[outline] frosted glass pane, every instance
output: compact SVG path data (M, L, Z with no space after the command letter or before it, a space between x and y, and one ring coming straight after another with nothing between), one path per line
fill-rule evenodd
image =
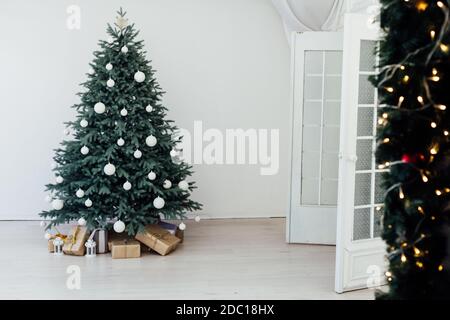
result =
M325 79L324 87L325 93L324 95L325 99L329 99L338 100L341 98L341 77L331 76L326 76Z
M342 72L342 51L329 51L325 52L325 74L341 74Z
M340 122L340 102L325 102L324 105L324 126L339 126Z
M324 127L323 130L323 151L326 152L330 152L337 153L339 150L339 128L335 127Z
M322 83L323 79L320 75L320 77L316 76L305 76L305 82L304 95L305 99L317 99L322 100Z
M319 188L319 180L317 179L302 179L301 194L301 203L305 205L316 205L318 204Z
M371 83L369 82L368 77L367 75L360 75L359 80L359 94L358 103L361 104L374 104L375 102L375 89Z
M338 171L339 163L338 154L336 153L324 153L322 156L322 178L327 179L337 179L338 177Z
M321 51L306 51L305 54L305 70L307 74L322 74L323 72L323 52Z
M320 156L319 152L304 152L302 155L302 177L307 178L319 178L319 169L320 171L319 162Z
M382 219L384 212L384 208L380 206L378 211L375 207L374 214L374 226L373 237L379 237L381 236L382 226Z
M322 103L320 102L315 102L307 101L304 103L303 118L303 124L308 125L315 125L320 126L321 120L321 113Z
M303 127L303 148L302 146L303 151L320 151L320 127Z
M353 238L353 240L357 240L366 239L370 238L370 208L364 208L362 209L355 209L354 214Z
M375 41L366 40L362 40L360 44L360 71L374 71L376 60L375 50L377 42Z
M337 205L337 195L338 181L336 180L327 180L325 179L321 181L321 199L320 201L322 205Z
M356 173L355 178L355 197L354 202L355 206L364 205L369 205L371 201L371 173Z
M379 172L377 173L375 173L375 183L374 198L374 202L378 204L383 204L384 202L384 200L385 188L382 187L383 179L383 173Z
M358 110L357 136L373 136L374 120L373 115L374 117L374 108L370 107L359 107Z
M365 139L363 140L357 140L356 147L356 153L357 157L356 166L356 170L370 170L372 167L372 157L373 159L372 153L372 146L373 140L371 139Z

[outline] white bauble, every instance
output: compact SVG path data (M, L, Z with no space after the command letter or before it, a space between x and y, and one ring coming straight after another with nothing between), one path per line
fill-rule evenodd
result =
M146 138L146 142L147 146L152 147L156 145L157 143L157 138L152 135L151 135Z
M152 181L156 179L156 175L152 170L148 175L148 179Z
M115 85L115 81L112 79L108 79L106 85L107 83L107 86L111 88L112 87Z
M111 71L113 69L113 65L110 63L109 63L105 66L106 70Z
M85 201L85 206L89 208L90 207L94 204L93 203L89 198Z
M183 231L184 230L186 229L186 226L182 221L178 226L179 229Z
M45 201L49 203L52 202L53 198L49 195L48 194L45 198Z
M128 51L128 47L127 46L123 46L121 49L122 54L123 53L127 53Z
M114 231L118 233L122 233L125 229L125 223L119 220L115 222L113 226Z
M52 201L52 208L55 210L61 210L64 206L64 201L59 199L56 199Z
M193 219L197 222L200 222L201 219L200 216L197 216Z
M124 107L120 112L121 115L123 116L127 116L128 112Z
M70 135L71 132L70 129L66 128L68 129L65 129L63 133L65 133L63 134L67 136Z
M47 224L46 221L42 220L41 222L40 220L40 226L42 227L46 227Z
M84 119L83 118L80 122L80 126L84 128L88 126L88 121Z
M172 185L171 181L169 180L165 180L163 184L163 187L166 189L170 189Z
M162 209L164 207L165 203L164 199L158 196L158 197L153 200L153 206L157 209Z
M87 146L83 146L80 150L80 151L83 155L87 155L89 152L89 148Z
M85 193L80 187L76 192L76 196L79 198L80 198L84 197Z
M134 156L137 160L138 159L142 157L142 153L139 149L134 152Z
M78 225L81 226L85 226L87 222L86 221L83 217L82 217L78 219Z
M114 41L113 36L112 38L111 36L107 38L107 42L110 44L112 44Z
M186 191L189 189L189 185L187 181L185 180L183 180L179 182L178 185L178 186L181 190Z
M124 139L120 138L117 140L117 145L119 146L123 146L125 143Z
M94 111L99 114L103 114L104 113L106 109L105 105L101 102L97 102L94 106Z
M51 235L51 234L47 232L47 233L44 234L44 238L47 240L50 240L52 236Z
M62 176L57 176L55 180L57 184L59 184L63 182L64 180Z
M150 113L151 112L153 111L153 108L150 104L146 106L146 111Z
M104 173L109 176L114 175L114 174L116 170L115 166L113 164L109 163L104 166Z
M132 187L131 183L128 181L126 181L123 185L123 189L127 191L129 191Z
M178 154L178 152L174 149L173 148L170 152L170 156L172 157L176 157Z
M134 74L134 78L136 82L140 83L144 81L145 79L145 74L143 72L139 71L138 71Z

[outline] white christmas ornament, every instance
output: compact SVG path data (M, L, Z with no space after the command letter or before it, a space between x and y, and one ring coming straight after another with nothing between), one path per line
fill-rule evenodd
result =
M189 189L189 185L187 181L183 180L179 182L178 185L178 186L181 190L186 191Z
M134 157L138 159L142 157L142 153L139 149L134 152Z
M44 227L48 224L46 222L42 220L41 222L40 220L40 226L43 227Z
M123 185L123 189L127 191L129 191L132 187L131 183L128 181L126 181Z
M56 199L52 201L52 208L55 210L60 210L62 209L64 205L64 201L59 199Z
M109 163L104 166L104 173L109 176L114 175L114 174L116 170L115 166L113 164Z
M81 226L85 226L86 224L86 220L82 217L78 219L78 225Z
M52 197L49 195L48 194L45 198L45 201L49 203L52 201Z
M111 88L112 87L115 85L115 81L112 79L108 79L106 85L107 83L107 86Z
M172 157L176 157L178 154L178 152L174 149L173 148L170 152L170 156Z
M151 135L146 138L146 142L147 146L152 147L156 145L157 143L157 138L152 135Z
M119 220L115 222L113 226L114 231L118 233L122 233L125 229L125 223Z
M109 63L105 66L106 70L111 71L113 69L113 65L110 63Z
M162 209L164 207L165 203L164 199L162 199L162 198L158 196L158 197L153 200L153 206L157 209Z
M71 132L70 129L66 128L68 129L65 129L63 133L65 133L63 134L67 136L70 135Z
M79 198L80 198L84 197L85 193L80 187L76 192L76 196Z
M123 116L127 116L128 112L124 107L120 112L121 115Z
M80 150L83 155L87 155L89 152L89 148L87 146L83 146Z
M152 170L148 175L148 179L152 181L156 179L156 175Z
M125 143L125 141L121 138L120 137L117 141L117 145L119 146L123 146Z
M182 222L181 222L178 227L179 229L183 231L184 230L186 229L186 225Z
M150 113L151 112L153 111L153 107L151 105L147 105L146 107L146 111Z
M90 207L94 204L93 203L89 198L85 201L85 206L89 208Z
M88 121L84 119L83 118L80 122L80 126L84 128L88 126Z
M166 190L167 189L171 188L172 184L170 180L165 180L163 184L163 186Z
M47 240L50 240L52 236L51 235L51 234L47 232L47 233L44 234L44 238Z
M122 54L123 53L127 53L128 51L128 47L127 46L123 46L121 49Z
M144 81L145 79L145 74L143 72L139 71L138 71L134 74L134 78L136 82L140 83Z
M59 184L63 182L64 180L62 176L57 176L56 179L55 178L57 184Z
M197 216L193 219L197 222L200 222L201 219L200 216Z
M94 106L94 111L99 114L103 114L104 113L106 109L105 105L101 102L97 102Z

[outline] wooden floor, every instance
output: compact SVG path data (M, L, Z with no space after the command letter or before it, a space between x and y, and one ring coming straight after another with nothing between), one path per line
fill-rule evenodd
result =
M43 236L44 232L37 221L21 222L0 222L0 299L204 299L373 299L373 290L361 290L338 295L333 291L335 250L334 246L290 245L285 243L284 231L285 219L250 219L202 220L199 224L188 220L185 241L174 253L164 257L148 252L139 259L112 260L110 254L98 255L94 258L65 256L56 256L47 252L47 244ZM67 268L72 265L79 266L81 273L81 290L71 290L66 287Z

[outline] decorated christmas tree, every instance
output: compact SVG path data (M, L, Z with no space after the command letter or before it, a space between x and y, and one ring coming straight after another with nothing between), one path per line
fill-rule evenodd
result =
M167 109L161 104L162 92L154 76L154 71L145 57L143 41L136 39L138 34L133 25L129 25L121 8L114 26L108 25L107 31L109 39L99 42L101 50L94 52L95 59L90 65L92 70L88 73L88 80L81 85L86 89L80 94L81 102L73 106L77 111L76 121L67 123L67 133L72 133L73 139L63 141L54 158L55 183L46 186L50 193L47 197L53 209L40 213L42 217L52 219L47 228L75 220L81 225L86 225L90 228L109 228L114 221L114 229L119 232L126 230L130 235L134 235L146 225L157 222L160 217L168 219L183 219L187 212L200 209L201 205L189 199L190 193L195 187L193 182L185 180L192 174L191 167L180 160L177 144L182 140L174 134L177 130L172 121L165 119Z
M390 169L385 178L386 194L382 236L388 246L389 269L386 273L389 289L387 293L377 296L383 299L450 299L449 223L450 213L450 115L449 111L450 103L450 39L449 0L382 0L380 22L385 34L380 46L380 74L375 81L379 89L380 101L378 144L376 155L380 167Z

